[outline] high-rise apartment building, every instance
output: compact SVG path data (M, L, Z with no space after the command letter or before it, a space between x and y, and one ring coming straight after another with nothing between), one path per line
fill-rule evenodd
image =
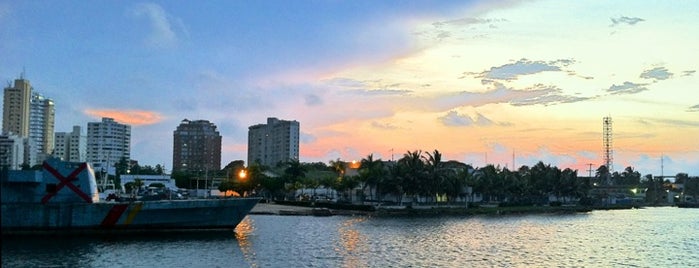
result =
M82 134L81 127L79 126L73 126L73 132L56 132L55 137L54 156L59 158L65 161L76 162L82 162L86 161L87 140L86 136Z
M14 86L9 86L4 89L3 108L3 133L13 134L23 138L30 138L26 143L24 162L30 165L40 164L46 157L52 153L54 144L53 139L53 135L55 120L55 110L53 101L33 91L33 88L28 80L22 78L14 80Z
M29 137L29 124L32 87L29 81L22 78L14 80L14 86L9 86L4 89L3 102L3 122L2 133L11 133L20 137Z
M198 120L192 121L184 119L176 129L173 134L173 171L206 172L220 170L221 164L221 146L222 138L217 129L216 125L206 120Z
M110 172L115 165L124 157L128 162L130 159L131 125L121 124L110 118L102 118L102 122L89 122L87 132L87 148L86 161L91 163L97 172Z
M297 121L280 120L276 118L267 118L267 124L261 124L250 126L248 133L248 166L256 162L262 165L273 166L281 162L299 159L299 143L300 123Z
M29 130L29 136L36 144L37 159L40 164L42 162L53 152L54 142L55 107L53 101L35 92L32 93L30 109Z

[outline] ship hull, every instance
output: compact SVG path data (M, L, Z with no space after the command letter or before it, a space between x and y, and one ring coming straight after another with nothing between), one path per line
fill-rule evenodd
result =
M158 201L75 203L50 203L46 204L24 203L16 203L2 204L2 234L42 232L66 233L71 232L98 232L148 230L156 231L161 230L216 229L233 229L260 200L256 198L233 198L229 199L164 200Z

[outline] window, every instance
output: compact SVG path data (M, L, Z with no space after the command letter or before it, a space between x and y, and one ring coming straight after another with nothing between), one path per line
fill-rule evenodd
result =
M55 184L46 184L46 192L50 194L55 194L57 191L57 185Z

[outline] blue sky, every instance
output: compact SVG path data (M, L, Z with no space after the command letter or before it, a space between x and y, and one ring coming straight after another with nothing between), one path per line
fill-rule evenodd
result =
M602 116L614 117L615 171L631 165L644 174L660 174L660 156L664 155L665 175L685 172L699 176L699 94L696 90L699 48L699 2L602 1L200 1L0 1L0 75L6 82L18 77L23 69L36 90L56 101L56 131L70 131L73 124L83 126L106 115L132 125L132 157L142 164L171 166L172 132L183 118L214 121L223 136L223 163L246 158L247 126L265 122L268 116L300 121L302 134L301 161L355 160L372 153L379 158L398 157L407 150L440 151L448 158L480 166L486 164L511 165L513 152L516 165L532 165L539 161L586 172L588 164L602 165Z

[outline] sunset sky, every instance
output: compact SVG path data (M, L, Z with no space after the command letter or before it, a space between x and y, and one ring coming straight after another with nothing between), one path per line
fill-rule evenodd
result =
M215 123L223 137L222 164L246 158L248 126L266 122L267 116L301 122L301 161L358 160L373 153L375 158L398 159L408 150L440 151L446 160L456 160L478 167L487 164L509 166L533 165L540 161L563 168L577 169L582 176L603 164L602 118L613 117L614 171L632 166L642 174L671 175L682 172L699 177L699 50L699 1L252 1L0 1L0 76L6 84L24 73L37 91L56 102L56 131L70 132L73 125L85 126L106 116L132 126L132 157L142 165L172 165L172 133L183 119L204 119Z

